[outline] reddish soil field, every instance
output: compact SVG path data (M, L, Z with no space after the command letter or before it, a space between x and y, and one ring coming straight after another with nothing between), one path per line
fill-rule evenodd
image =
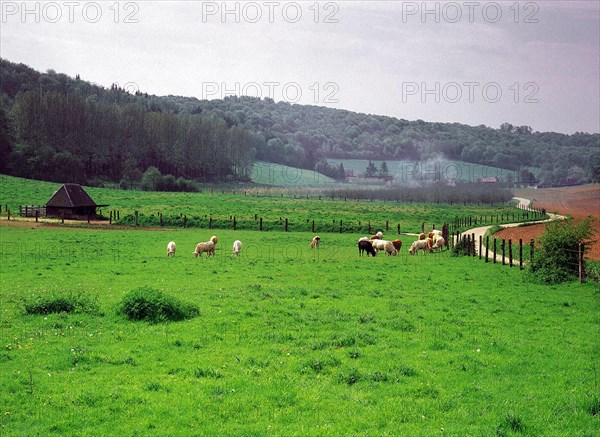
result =
M544 208L548 211L571 216L577 221L582 220L589 216L593 217L593 228L596 234L592 237L594 241L588 251L587 258L593 260L600 261L600 184L590 184L581 186L571 187L539 189L522 189L514 190L514 195L532 200L535 207ZM521 238L525 241L537 238L543 233L544 224L506 229L495 234L500 238L517 240Z

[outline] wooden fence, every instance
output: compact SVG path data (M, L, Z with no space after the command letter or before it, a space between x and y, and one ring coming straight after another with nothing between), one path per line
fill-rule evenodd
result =
M507 265L511 267L518 265L522 271L526 262L533 262L535 255L535 242L532 238L528 244L519 239L518 244L513 244L512 239L501 239L485 237L485 244L481 235L476 239L474 233L466 233L462 234L458 232L450 238L453 246L460 243L462 247L461 251L467 256L482 259L487 263L491 262L495 264ZM586 276L585 247L585 243L580 243L578 247L577 256L578 262L577 266L571 266L577 268L579 280L581 283L585 282ZM528 259L525 259L524 254L529 254Z
M25 206L21 205L20 208L20 213L19 213L21 217L42 217L46 216L46 207L44 206Z

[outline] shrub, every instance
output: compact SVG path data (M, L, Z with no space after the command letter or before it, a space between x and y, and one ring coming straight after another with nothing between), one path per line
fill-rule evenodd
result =
M562 282L573 279L577 276L579 267L579 244L592 235L591 217L575 225L572 220L567 220L551 223L547 225L543 234L539 240L541 244L538 250L535 252L533 261L530 269L532 274L543 282L551 284Z
M452 256L467 256L469 253L469 245L466 238L460 238L453 247L452 252Z
M68 293L46 294L43 293L25 302L25 310L27 314L43 315L55 313L89 313L94 314L99 312L99 308L96 301L97 297L93 299L80 293Z
M141 287L131 291L123 298L118 310L119 313L124 315L133 321L144 320L153 323L157 323L171 321L178 321L192 318L199 315L199 310L196 306L187 303L149 287Z

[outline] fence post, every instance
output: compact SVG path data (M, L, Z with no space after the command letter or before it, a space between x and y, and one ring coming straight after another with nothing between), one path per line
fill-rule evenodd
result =
M584 251L585 247L584 243L579 243L579 251L578 255L579 263L579 279L580 283L584 283L586 278L586 268L585 264Z
M264 218L260 217L259 228L261 232L263 229L263 219Z
M285 218L285 232L288 232L288 218Z
M136 209L135 214L135 222L136 226L139 226L139 213Z
M501 247L502 253L502 265L505 265L505 250L506 244L505 246L505 241L506 240L502 239Z
M509 267L512 267L513 265L513 261L512 244L512 239L510 239L508 240L509 254Z
M343 223L341 219L340 222L340 226L339 230L340 234L343 233Z
M35 222L38 223L39 211L40 210L36 210L35 213Z
M534 239L531 239L530 242L530 263L533 264L534 260Z
M485 260L486 264L488 262L489 246L489 236L490 235L486 236L486 241Z
M467 255L470 256L471 256L471 247L472 249L471 242L471 236L469 235L468 234L466 238L467 250Z
M389 220L386 220L386 232L389 231Z
M497 257L497 240L494 236L493 245L493 262L494 264L498 261L496 259Z
M313 219L312 222L312 226L311 230L312 228L312 233L316 232L315 231L315 223Z
M397 232L399 236L401 231L400 228L400 223L398 223L397 226Z
M372 230L370 222L370 219L368 222L368 234L372 234Z
M184 215L183 220L184 218L183 223L183 227L186 228L187 224L187 215Z
M112 224L113 215L113 211L111 209L109 219L109 224Z
M90 224L90 218L91 216L88 212L87 217L87 224ZM37 211L36 213L36 222L37 220Z
M476 255L476 242L475 235L473 232L471 235L472 252L471 252L473 257L477 256Z
M160 223L160 227L164 227L163 214L161 211L159 218Z
M519 239L519 265L521 271L523 268L523 240L521 239Z
M482 235L479 235L479 258L481 261L482 257Z
M233 230L237 230L237 223L236 216L234 216L233 219Z

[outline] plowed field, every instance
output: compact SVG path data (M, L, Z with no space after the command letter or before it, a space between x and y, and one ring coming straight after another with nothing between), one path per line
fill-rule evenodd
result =
M543 189L526 189L514 190L515 196L531 199L535 207L544 208L548 211L571 216L576 220L582 220L589 216L593 216L593 227L596 233L592 238L594 241L587 254L588 259L595 260L600 260L600 184L590 184L581 186ZM537 238L543 233L544 224L506 229L495 234L500 238L517 240L521 238L525 241Z

